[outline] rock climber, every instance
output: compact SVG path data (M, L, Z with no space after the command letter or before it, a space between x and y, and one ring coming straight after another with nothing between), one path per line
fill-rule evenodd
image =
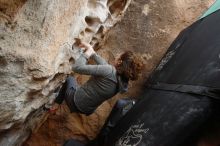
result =
M112 97L118 93L125 93L128 89L128 84L129 80L137 80L140 74L143 69L143 63L141 59L131 51L127 51L121 54L120 57L116 58L113 65L108 64L103 58L96 53L91 45L86 43L82 43L78 46L84 50L73 66L73 71L77 73L87 75L91 75L90 79L86 83L81 86L78 85L76 79L73 77L68 77L63 85L60 90L58 95L55 99L54 103L50 109L51 110L56 110L65 99L67 105L71 112L76 112L88 115L92 114L100 104L101 104L106 100ZM92 59L97 63L94 65L87 64L88 59Z

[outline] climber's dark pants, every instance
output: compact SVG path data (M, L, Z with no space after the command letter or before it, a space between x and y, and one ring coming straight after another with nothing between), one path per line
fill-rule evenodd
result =
M77 108L74 101L74 96L76 89L78 85L76 79L73 77L68 77L63 85L60 90L58 95L55 100L55 103L62 104L65 98L66 103L69 108L71 112L80 112Z

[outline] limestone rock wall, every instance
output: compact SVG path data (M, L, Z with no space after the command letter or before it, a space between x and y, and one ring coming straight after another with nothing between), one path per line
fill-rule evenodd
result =
M16 0L0 0L0 89L0 145L5 146L21 145L28 137L32 132L37 131L38 127L45 121L48 116L42 109L43 104L47 102L49 97L53 93L55 89L61 85L67 75L71 73L71 66L78 55L78 49L72 45L77 38L90 43L98 50L105 33L120 20L129 4L131 0Z

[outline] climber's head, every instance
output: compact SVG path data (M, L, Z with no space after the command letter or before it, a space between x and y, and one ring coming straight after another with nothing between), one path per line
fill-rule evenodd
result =
M117 71L117 74L121 76L123 78L129 80L137 80L140 74L143 69L143 62L140 57L139 57L132 52L131 51L127 51L123 53L117 58L116 57L115 63L116 64L114 64Z

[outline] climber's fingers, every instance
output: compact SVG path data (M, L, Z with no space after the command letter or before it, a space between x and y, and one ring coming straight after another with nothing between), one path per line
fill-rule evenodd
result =
M85 48L87 50L88 49L89 50L94 48L90 45L90 44L85 42L81 42L79 45L79 47Z
M81 46L79 46L84 53L85 51L86 53L87 49Z

